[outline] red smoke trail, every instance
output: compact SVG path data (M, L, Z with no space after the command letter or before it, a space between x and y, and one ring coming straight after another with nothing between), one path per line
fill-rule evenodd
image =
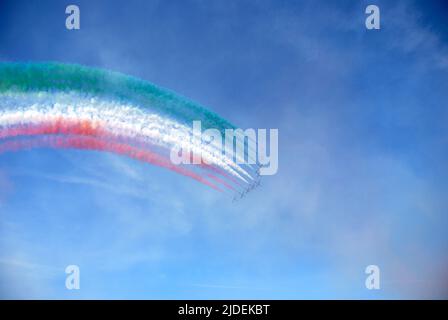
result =
M232 176L223 170L213 165L211 165L203 162L199 165L202 167L220 175L231 181L240 187L244 187L242 183ZM230 189L234 190L236 189L232 188Z
M101 129L99 122L95 122L88 120L66 120L61 117L55 120L49 121L45 123L33 124L20 124L8 127L1 128L0 133L0 138L20 136L44 135L53 134L71 134L76 135L97 136L105 133L105 130Z
M137 160L166 168L193 179L210 187L221 192L223 191L215 185L199 175L191 171L173 164L165 158L146 150L142 150L125 144L102 140L94 137L82 136L57 136L41 136L33 138L6 141L0 144L0 153L31 149L36 148L48 147L60 149L73 149L92 150L109 152L129 157Z
M64 135L78 136L97 137L109 141L124 142L119 138L124 138L119 135L113 133L108 130L103 128L101 122L97 121L92 121L88 119L78 120L65 119L62 117L57 118L57 119L40 123L24 123L6 127L0 128L0 139L24 136ZM220 175L241 187L244 187L238 180L228 174L223 170L212 165L202 162L199 166ZM136 137L124 137L126 142L136 142L140 147L143 141ZM222 184L231 190L235 190L234 188L223 180L214 176L214 180ZM148 142L142 144L147 147L151 145Z
M234 188L222 179L218 177L208 173L207 176L212 179L219 183L223 184L226 187L231 190L236 191Z

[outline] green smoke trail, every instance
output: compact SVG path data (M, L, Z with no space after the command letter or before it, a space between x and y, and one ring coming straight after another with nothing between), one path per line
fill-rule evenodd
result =
M81 94L106 97L123 102L131 102L143 108L147 108L159 114L165 115L189 126L194 120L201 121L203 129L214 128L224 133L225 128L233 129L237 128L224 119L200 105L170 91L159 87L149 82L134 77L111 71L72 64L51 63L0 63L0 93L11 91L19 92L58 91L66 92L75 91Z

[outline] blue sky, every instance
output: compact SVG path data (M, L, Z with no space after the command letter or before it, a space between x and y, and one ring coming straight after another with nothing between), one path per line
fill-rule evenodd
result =
M262 179L262 186L237 203L199 184L162 169L117 156L94 152L39 150L0 155L0 295L4 298L273 298L448 298L448 222L447 177L448 28L444 1L188 1L0 1L0 61L59 61L99 67L134 75L177 92L204 105L242 128L279 128L279 173ZM367 31L364 25L366 5L374 3L381 9L381 31ZM81 266L81 290L66 291L64 268L72 263ZM364 268L373 263L381 268L381 291L366 290ZM74 3L81 8L81 30L65 30L65 6Z

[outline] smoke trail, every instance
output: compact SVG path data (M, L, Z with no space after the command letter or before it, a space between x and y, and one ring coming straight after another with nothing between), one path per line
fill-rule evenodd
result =
M148 151L135 148L131 146L110 141L105 141L97 138L84 136L39 136L32 138L28 138L6 141L0 144L0 153L11 152L46 147L58 149L76 149L87 150L104 151L126 156L144 162L163 167L193 179L206 185L218 191L223 192L220 188L215 185L194 172L179 166L174 165L168 160Z
M89 149L91 145L96 150L114 152L161 166L194 179L211 187L220 189L204 177L233 190L237 187L243 187L254 179L255 173L251 167L239 165L222 152L220 145L206 144L185 137L191 137L193 120L200 121L204 128L214 128L223 132L227 128L236 128L217 115L186 99L139 79L113 72L74 65L57 64L53 63L35 64L0 63L0 140L7 140L2 146L4 151L15 146L19 149L27 148L31 146L70 147ZM167 158L167 151L176 147L182 148L202 157L207 162L197 167L204 170L203 176L173 164ZM21 137L36 137L36 139L16 140ZM57 140L52 141L48 135L55 135ZM156 155L153 150L166 150ZM46 136L39 140L38 136Z

